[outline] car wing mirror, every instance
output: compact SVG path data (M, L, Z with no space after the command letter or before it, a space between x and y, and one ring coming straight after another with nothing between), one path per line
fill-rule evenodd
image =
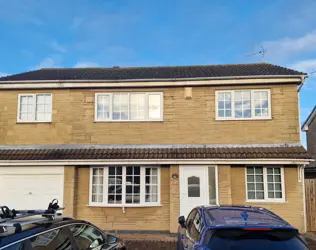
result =
M107 237L107 240L109 244L115 244L117 242L118 238L112 235L109 234L105 237Z
M178 222L182 228L186 228L185 221L185 217L184 216L180 216L178 219Z

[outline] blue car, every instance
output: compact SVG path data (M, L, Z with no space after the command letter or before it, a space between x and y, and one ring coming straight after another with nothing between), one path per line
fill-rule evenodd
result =
M180 216L178 220L179 225L177 250L182 250L186 249L191 250L268 250L286 249L297 250L308 250L309 248L306 242L297 229L277 215L265 208L248 206L227 206L211 207L201 206L193 209L189 214L187 218Z

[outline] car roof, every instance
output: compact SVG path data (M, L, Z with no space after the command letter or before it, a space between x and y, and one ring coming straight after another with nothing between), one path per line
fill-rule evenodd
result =
M292 226L286 221L271 211L261 207L245 206L204 206L199 208L204 212L205 225L211 228L252 228L257 227L287 229L297 229Z
M0 249L4 246L32 236L33 235L62 226L64 226L77 223L82 223L90 225L93 225L87 221L74 219L68 217L64 217L63 220L56 221L52 221L45 223L36 224L34 227L24 231L6 236L4 237L0 237Z

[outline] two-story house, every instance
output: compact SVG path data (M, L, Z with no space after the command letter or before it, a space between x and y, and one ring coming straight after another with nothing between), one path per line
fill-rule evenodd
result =
M88 220L107 230L143 230L147 231L176 232L178 215L187 216L191 208L197 205L250 205L261 206L271 209L304 232L305 228L304 189L304 167L312 160L300 143L299 104L299 90L307 74L265 63L249 64L164 67L42 69L4 77L0 79L0 202L18 208L34 208L46 206L49 200L56 198L66 207L65 214Z

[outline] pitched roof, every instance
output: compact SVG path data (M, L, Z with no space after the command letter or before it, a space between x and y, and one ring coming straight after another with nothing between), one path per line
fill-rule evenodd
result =
M308 127L310 124L314 119L316 115L316 104L313 109L309 115L306 119L301 128L301 130L306 131L308 130Z
M68 147L62 146L56 147L20 147L16 149L3 147L0 148L0 161L17 161L40 160L106 160L147 159L151 160L164 159L259 159L311 159L304 147L297 144L291 145L237 145L233 146L209 145L138 145L128 145L126 146L122 145L114 146L110 145L102 146L86 146Z
M0 78L0 81L33 81L48 80L52 81L91 80L91 81L96 80L119 81L125 80L148 80L175 79L205 78L228 77L240 77L263 76L296 76L301 75L306 76L307 74L298 71L283 67L266 63L254 63L252 64L238 64L216 65L183 66L172 66L150 67L132 67L92 68L46 68L7 76Z

